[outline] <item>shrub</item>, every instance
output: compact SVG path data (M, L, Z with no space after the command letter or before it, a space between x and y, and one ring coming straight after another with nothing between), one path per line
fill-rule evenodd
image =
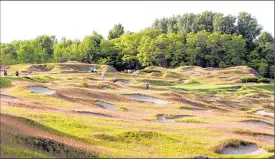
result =
M266 78L242 78L241 81L243 83L248 83L252 82L259 83L270 83L270 80Z
M259 82L264 83L270 83L270 80L266 78L259 78Z
M142 70L142 72L149 73L155 72L160 73L162 72L158 70Z

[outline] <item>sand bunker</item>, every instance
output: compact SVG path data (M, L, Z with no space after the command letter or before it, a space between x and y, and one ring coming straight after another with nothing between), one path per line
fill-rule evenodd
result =
M268 152L261 148L258 148L256 144L249 144L247 145L241 145L237 147L227 146L223 149L221 153L224 154L264 154L268 153Z
M126 85L130 84L130 81L129 80L121 79L116 79L112 82L117 83L118 82Z
M177 82L180 84L187 83L188 81L188 79L181 79Z
M134 99L138 101L152 102L156 104L166 104L169 102L162 100L152 97L138 94L124 94L124 96L128 97L126 98Z
M28 90L29 89L33 92L31 93L40 94L47 94L48 95L53 94L56 92L52 90L45 87L39 86L28 86Z
M184 115L178 115L171 118L164 117L166 116L163 114L159 114L158 116L157 114L157 118L159 121L174 122L176 121L174 120L178 120L185 119L190 117L192 116Z
M266 110L258 110L254 113L257 114L264 115L273 116L274 118L274 113L265 111Z
M88 111L81 111L75 110L72 112L75 112L83 115L97 117L109 117L103 114L97 113L96 113Z
M96 101L96 103L95 104L107 109L113 110L117 110L117 107L109 103L104 102L100 101Z

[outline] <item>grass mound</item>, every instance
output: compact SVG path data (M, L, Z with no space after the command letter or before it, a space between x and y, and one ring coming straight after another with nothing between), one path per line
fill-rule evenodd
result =
M55 141L43 138L33 137L20 135L16 135L16 142L19 144L24 145L29 148L38 151L48 154L51 156L53 156L63 158L69 158L67 157L74 158L98 158L98 156L96 155L91 154L87 152L82 151Z
M181 75L175 72L164 72L162 76L162 77L167 78L179 78L180 76Z
M159 139L168 140L176 140L165 135L152 131L126 131L128 132L124 132L117 134L113 135L103 134L98 134L94 136L97 138L103 140L121 142L131 143L134 142L140 142L145 144L149 142L155 141Z
M154 66L149 66L151 67L147 67L141 71L144 72L149 73L156 72L161 72L166 70L166 68Z
M118 72L115 68L107 65L101 65L100 67L100 71L113 73Z
M42 64L44 65L40 64L42 65L38 64L40 65L33 65L28 68L28 72L47 72L53 69L54 68L54 64Z

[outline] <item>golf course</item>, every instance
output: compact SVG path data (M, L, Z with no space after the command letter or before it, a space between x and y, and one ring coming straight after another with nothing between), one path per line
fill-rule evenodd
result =
M1 157L46 158L52 157L59 158L164 158L268 158L274 157L274 89L273 82L245 82L241 79L249 78L262 79L261 75L248 66L239 66L224 68L204 68L197 66L183 66L175 68L168 68L152 66L139 70L132 70L131 73L119 71L109 65L88 64L72 61L62 63L26 64L18 64L7 66L8 76L3 76L1 71ZM97 73L90 72L90 68L97 68ZM147 81L150 85L148 90L144 87ZM16 69L20 72L19 76L15 76ZM106 72L103 80L101 72Z

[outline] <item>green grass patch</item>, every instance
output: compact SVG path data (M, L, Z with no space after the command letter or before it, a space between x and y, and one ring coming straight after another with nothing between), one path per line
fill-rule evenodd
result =
M175 120L176 122L187 123L209 123L203 120L205 119L203 119L195 117L192 117L188 118L179 120Z
M204 83L198 83L194 84L179 84L172 87L187 89L188 90L203 90L208 91L212 89L225 89L240 87L240 85L235 84L229 85L231 84L221 84L217 85L219 84L214 85L216 84Z
M1 77L0 80L0 88L3 88L11 86L11 80L8 78L7 78L3 77L5 78Z
M259 85L251 86L251 87L263 89L269 91L274 92L274 85L272 84L268 84L270 85Z
M167 81L161 80L139 80L141 81L139 82L143 82L146 83L144 82L148 81L150 85L157 86L171 86L175 84Z

